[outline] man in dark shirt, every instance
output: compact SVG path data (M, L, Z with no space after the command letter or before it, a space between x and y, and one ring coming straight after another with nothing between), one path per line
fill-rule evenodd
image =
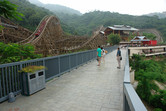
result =
M118 63L118 67L116 68L120 69L121 67L121 62L120 57L121 59L121 52L119 47L117 50L117 54L116 55Z

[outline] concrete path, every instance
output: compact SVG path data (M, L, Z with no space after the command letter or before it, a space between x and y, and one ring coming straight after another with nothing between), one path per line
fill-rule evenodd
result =
M126 51L122 49L123 60L122 61L122 67L121 69L117 69L116 51L111 52L110 54L106 55L105 59L105 63L102 62L101 66L97 66L97 61L95 60L86 64L63 75L50 81L46 83L46 89L40 91L28 97L20 95L16 97L16 101L13 103L8 103L7 101L0 104L0 111L122 111L123 105L123 83L124 67Z

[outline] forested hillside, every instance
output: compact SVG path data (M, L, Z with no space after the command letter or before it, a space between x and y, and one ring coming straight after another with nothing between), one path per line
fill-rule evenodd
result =
M138 29L154 28L161 32L164 38L165 41L166 39L166 18L160 19L156 16L151 17L147 16L139 16L125 15L117 13L106 12L98 11L93 11L95 12L86 13L81 16L76 16L78 15L72 16L63 16L59 15L59 17L63 22L72 27L76 27L78 32L76 33L81 34L91 34L92 30L101 25L105 26L105 27L117 24L120 24L129 25L133 27L140 28Z
M19 12L25 15L24 16L23 18L22 16L23 20L21 21L16 21L16 22L25 27L32 30L36 30L35 29L39 23L40 21L44 16L53 14L53 13L46 9L40 7L36 7L36 5L34 5L29 2L25 0L7 0L10 1L10 2L15 4L19 7L17 7L18 11Z
M28 30L34 31L44 16L49 15L53 15L57 16L55 14L47 9L40 7L39 7L35 5L30 3L29 1L25 0L7 0L10 1L12 3L17 5L18 7L17 6L18 12L19 12L25 15L23 16L25 17L21 17L24 19L21 21L14 21L16 22L20 25L24 27L30 29ZM69 30L74 30L73 28L68 26L65 24L61 22L61 24L65 32L66 30L67 34L68 33L72 32L72 31ZM67 32L68 31L69 31L71 32Z
M62 27L65 32L69 34L84 35L91 35L93 30L102 25L106 27L109 26L119 24L129 25L133 27L141 29L150 28L154 28L161 32L164 39L166 42L166 18L159 19L157 16L151 16L153 17L145 16L137 16L127 15L116 13L107 12L99 11L95 11L87 13L86 13L80 16L81 15L74 15L62 13L57 13L56 16L60 19ZM27 27L32 30L34 30L40 21L44 16L54 14L54 13L44 8L36 6L32 4L26 0L8 0L17 5L18 5L18 11L24 14L25 15L23 19L24 20L18 23L22 25L22 26Z

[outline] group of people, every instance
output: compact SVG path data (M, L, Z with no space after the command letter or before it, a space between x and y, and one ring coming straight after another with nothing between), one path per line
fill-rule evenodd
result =
M97 57L98 65L99 67L101 63L101 59L103 59L104 63L105 62L104 58L106 54L106 50L103 49L105 48L98 46L97 53Z
M101 59L103 59L104 62L106 60L104 60L106 53L106 49L105 51L103 47L98 46L97 53L97 57L98 65L99 67L101 63ZM116 56L118 63L118 67L116 68L120 69L121 67L121 62L122 58L120 48L118 47Z

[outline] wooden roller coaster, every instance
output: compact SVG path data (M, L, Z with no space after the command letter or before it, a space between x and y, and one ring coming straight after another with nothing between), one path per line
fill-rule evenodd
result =
M2 17L0 19L0 24L4 26L5 27L0 33L0 41L6 43L10 43L29 44L27 43L34 45L36 50L36 53L41 54L45 55L43 56L54 55L58 55L64 53L76 51L86 49L93 49L97 48L98 45L103 46L107 45L106 44L106 39L103 35L99 33L103 28L102 26L100 27L95 31L94 31L92 36L90 37L73 36L69 36L64 34L60 24L60 21L54 16L47 16L43 18L36 29L33 33L30 31L20 26L15 24L9 20Z

